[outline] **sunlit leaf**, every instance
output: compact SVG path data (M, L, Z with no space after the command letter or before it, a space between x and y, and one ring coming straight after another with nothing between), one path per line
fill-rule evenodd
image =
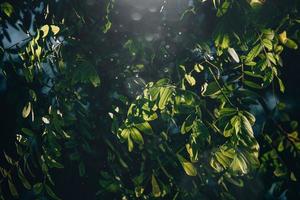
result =
M50 27L48 26L50 25L45 25L41 27L40 30L43 31L43 36L42 37L44 38L48 35Z
M187 75L186 73L185 78L190 85L193 86L196 84L196 80L195 79L192 75L188 74Z
M262 50L263 49L261 44L257 44L255 47L253 47L251 51L247 54L246 61L247 62L253 61L253 59L257 57L260 53Z
M152 175L151 180L152 189L152 193L154 197L160 197L161 195L161 191L157 181L154 175Z
M287 48L296 49L294 50L298 49L298 47L297 43L292 40L288 38L286 41L285 46L289 47Z
M233 171L234 172L245 174L248 173L248 168L247 164L243 158L237 155L236 155L233 160L230 166L230 167Z
M27 118L29 115L31 111L31 102L28 102L24 107L22 113L23 118Z
M149 135L153 134L153 132L152 128L148 122L142 122L144 123L136 124L135 123L135 127L141 131L142 132L146 134L150 134Z
M159 109L163 110L164 109L172 94L172 89L168 87L162 87L159 92L160 96L159 102L158 105Z
M60 28L58 26L54 25L50 25L52 33L55 35L60 31Z
M198 63L194 65L194 70L199 73L204 70L204 69L203 65L202 65Z
M181 155L177 154L177 157L181 164L186 174L190 176L196 176L197 174L197 170L192 163L188 161L183 157Z
M239 57L234 48L228 48L228 52L233 59L236 63L239 63L240 61Z
M138 129L137 129L133 127L131 128L130 129L130 135L134 142L138 143L139 144L144 144L144 141L142 136Z
M269 50L272 50L273 46L272 41L271 41L268 39L263 39L262 41L264 46Z
M287 35L286 31L284 31L280 34L279 35L279 39L281 42L281 43L285 44L286 43L288 38L287 39Z

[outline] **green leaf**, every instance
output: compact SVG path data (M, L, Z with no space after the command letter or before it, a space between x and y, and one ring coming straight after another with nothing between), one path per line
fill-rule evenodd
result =
M228 52L235 62L238 63L240 62L239 56L237 54L234 48L228 48Z
M55 160L49 156L47 158L48 162L49 160L48 166L49 164L49 167L59 168L60 169L65 167L60 163Z
M197 170L192 163L188 161L183 157L181 155L177 154L177 157L181 164L186 174L190 176L196 176L197 174Z
M223 133L224 137L229 137L235 132L237 132L233 130L235 130L231 124L232 123L227 123L224 129Z
M7 152L4 152L4 155L7 162L11 165L15 165L16 162L9 156L5 153Z
M24 175L20 167L18 167L18 176L22 183L25 188L29 190L31 189L31 185L30 184Z
M96 87L100 86L101 80L100 82L100 77L98 75L96 71L90 75L89 78L90 82L92 83L94 87Z
M285 46L289 47L287 48L296 49L294 50L298 49L298 47L297 43L292 40L288 38L285 44Z
M220 8L219 8L217 12L217 16L219 17L223 15L228 11L230 4L230 2L226 0L226 1L223 2Z
M130 130L126 128L122 130L121 134L120 134L123 139L127 139L130 135Z
M26 128L22 128L21 131L27 135L27 136L32 137L34 136L34 134L31 130Z
M85 175L86 171L85 166L83 162L80 162L78 168L80 177L83 177Z
M281 152L285 149L284 148L283 140L281 140L277 148L278 151Z
M269 40L272 41L274 39L275 35L274 31L271 29L264 29L262 30L263 36L264 38Z
M271 51L273 47L272 42L271 40L267 39L263 39L262 42L265 47L269 50Z
M245 117L247 117L247 118L252 126L253 126L256 120L254 115L247 111L243 111L243 115L244 113Z
M142 132L149 135L153 134L153 132L152 128L148 122L142 122L144 123L136 124L135 123L135 127L138 129Z
M275 58L273 54L274 53L268 53L266 54L268 59L274 64L276 65L277 63Z
M59 196L58 198L57 196L50 187L46 184L45 183L45 188L48 195L54 199L56 200L60 200Z
M230 166L230 167L233 172L245 174L248 173L249 170L248 169L247 162L246 164L245 160L238 155L236 155L233 160Z
M184 134L188 132L192 129L194 120L194 117L191 115L189 115L185 120L182 125L181 128L181 133Z
M22 113L23 118L27 118L29 115L31 111L31 102L28 102L24 107Z
M127 140L128 142L128 151L131 152L132 152L134 146L132 141L130 136L129 138L128 136Z
M262 50L263 49L261 44L258 44L254 47L253 48L247 55L246 58L246 62L254 61L252 60L259 55Z
M220 117L227 116L231 116L237 113L237 109L233 108L229 108L225 107L219 110L219 115Z
M283 94L285 91L285 87L281 79L277 77L277 78L279 85L280 90Z
M17 199L18 197L19 199L19 195L16 188L11 179L8 179L8 184L10 192L13 197Z
M209 82L211 83L206 84L208 83L204 84L201 94L204 96L208 96L213 98L214 97L221 93L220 89L217 84L216 82Z
M297 179L294 173L292 172L291 171L290 178L291 180L295 182L297 181Z
M161 196L161 191L157 181L154 175L152 175L151 179L152 189L152 193L155 198L156 196L156 198Z
M112 25L111 21L108 20L105 24L103 28L103 33L107 33L110 29Z
M258 84L251 81L244 80L243 83L248 86L255 89L262 89L262 86L258 85Z
M33 190L36 195L40 194L42 192L43 188L43 184L41 183L37 183L33 186Z
M242 114L241 119L242 129L251 136L253 137L254 135L253 130L251 124L247 118L243 115Z
M164 109L172 94L172 89L168 87L161 87L160 92L159 90L160 97L158 105L159 109L163 110Z
M1 6L1 11L4 12L9 18L11 16L14 10L13 6L9 3L7 2L3 2L5 3L1 3L0 8Z
M134 142L138 143L139 144L144 144L144 141L142 136L138 129L137 129L133 127L131 128L130 129L130 135Z

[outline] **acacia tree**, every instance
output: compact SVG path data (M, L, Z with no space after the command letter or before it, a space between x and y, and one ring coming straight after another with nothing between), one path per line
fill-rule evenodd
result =
M299 196L299 155L300 145L297 122L289 118L284 102L278 101L271 109L266 100L266 94L271 91L273 96L286 91L281 76L284 71L281 55L287 48L296 50L299 37L299 0L282 1L240 0L191 1L186 9L172 10L173 1L154 1L147 4L133 1L66 1L45 1L1 2L1 69L6 81L8 102L12 102L16 113L14 126L8 144L2 149L4 153L1 163L0 199L21 198L53 199L68 198L64 192L69 186L61 188L64 174L72 173L76 181L84 181L90 189L89 198L96 199L238 199L252 199L253 196L240 196L245 191L259 198L295 198ZM18 31L26 36L14 44L13 33ZM141 16L139 3L150 9L147 15ZM121 20L128 15L132 20ZM148 32L158 27L158 32ZM12 141L16 148L11 148Z

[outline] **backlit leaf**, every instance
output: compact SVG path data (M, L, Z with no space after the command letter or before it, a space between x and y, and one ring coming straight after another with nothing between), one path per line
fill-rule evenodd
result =
M60 30L60 28L58 26L54 25L50 25L51 29L51 30L55 36Z
M187 75L186 73L185 78L190 85L193 86L196 84L196 80L195 79L192 75L188 74Z
M157 181L154 175L152 175L151 180L152 189L152 193L154 197L160 197L161 195L161 191Z
M234 48L228 48L228 52L235 62L238 63L240 62L239 56L237 54Z
M197 170L192 163L188 161L183 157L181 155L177 154L177 157L181 164L186 174L190 176L196 176L197 174Z
M49 29L49 25L45 25L41 27L40 30L43 31L43 36L42 37L44 38L48 35L50 27Z
M31 102L28 102L24 107L22 113L23 118L27 118L29 115L31 111Z
M144 144L144 141L142 136L138 129L137 129L133 127L131 128L130 129L130 135L134 142L138 143L139 144Z

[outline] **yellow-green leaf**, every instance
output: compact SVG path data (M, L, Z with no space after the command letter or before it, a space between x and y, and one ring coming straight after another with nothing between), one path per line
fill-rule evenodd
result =
M185 78L190 85L193 86L196 84L196 81L194 77L189 74L185 74Z
M194 70L199 73L204 70L204 68L200 63L199 65L198 63L194 65Z
M281 43L285 44L286 43L288 38L287 39L287 35L286 31L284 31L280 34L279 35L279 39Z
M51 30L55 36L60 30L60 28L58 26L54 25L50 25L51 29Z
M160 96L159 102L158 105L159 109L163 110L163 108L164 110L167 103L168 102L170 97L172 93L172 89L168 87L162 87L159 92Z
M142 122L144 123L135 124L135 127L141 131L142 132L146 134L153 134L153 132L152 128L148 122Z
M142 136L138 129L137 129L133 127L131 128L130 129L130 135L131 137L136 143L140 144L144 144L144 141Z
M24 107L22 113L23 118L27 118L29 115L31 111L31 102L28 102Z
M0 5L1 9L1 11L3 11L9 18L11 16L14 10L13 6L9 3L7 2L5 2Z
M160 197L161 195L161 191L157 181L154 175L153 174L151 179L152 189L152 193L154 197Z
M264 46L269 50L272 50L273 46L271 41L268 39L263 39L262 41Z
M127 139L130 134L130 133L129 129L126 128L122 130L121 134L120 134L123 139Z
M292 172L291 171L290 178L291 180L295 182L297 181L297 179L294 173Z
M130 136L127 138L128 142L128 151L131 152L132 152L134 146L132 140Z
M45 38L48 34L49 30L49 25L45 25L41 27L40 30L43 31L43 36L41 37Z
M230 166L230 168L231 168L233 172L237 172L239 173L246 174L248 171L248 167L244 159L237 155L236 155L233 160Z
M177 153L177 157L181 164L186 174L190 176L196 176L197 174L197 170L193 164L185 159L185 158L178 154Z
M298 49L298 47L297 43L290 39L287 39L286 44L285 42L285 46L289 47L287 48L296 49L294 50Z

